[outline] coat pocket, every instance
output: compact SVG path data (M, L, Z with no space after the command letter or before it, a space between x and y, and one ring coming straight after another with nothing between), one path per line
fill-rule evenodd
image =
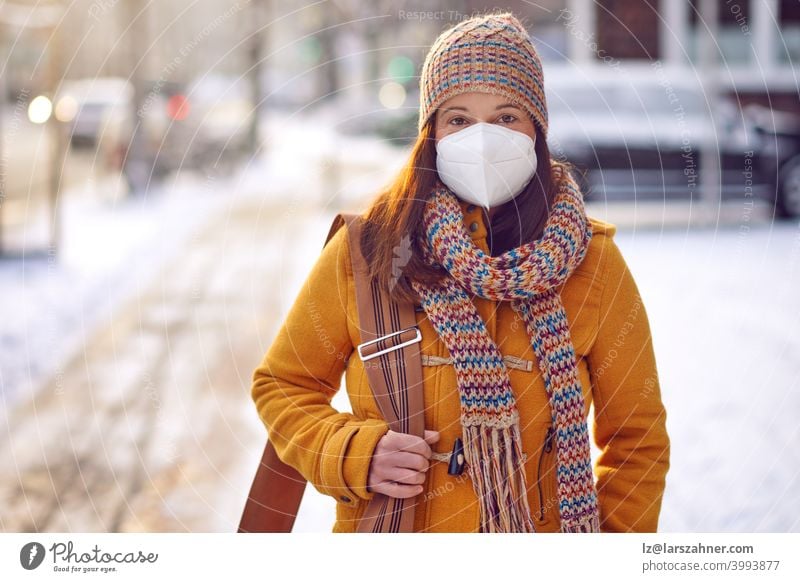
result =
M544 441L537 463L535 472L536 484L536 503L534 509L534 518L537 525L551 524L558 512L558 502L556 472L555 428L548 424Z

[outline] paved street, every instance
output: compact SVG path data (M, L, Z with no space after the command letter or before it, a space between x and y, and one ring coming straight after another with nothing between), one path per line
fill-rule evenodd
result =
M114 312L111 319L87 341L84 351L65 364L56 377L8 421L8 439L2 442L3 475L0 490L4 531L201 531L230 529L243 485L255 463L255 446L262 429L256 422L249 398L249 377L262 349L263 336L275 323L267 317L280 289L261 275L280 267L278 252L282 232L279 213L269 212L252 200L215 219L192 240L192 254L168 263L157 283Z

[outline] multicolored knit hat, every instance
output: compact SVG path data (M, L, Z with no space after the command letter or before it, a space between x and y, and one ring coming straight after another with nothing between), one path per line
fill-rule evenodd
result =
M480 91L504 95L520 103L529 113L546 138L548 123L542 64L535 48L526 30L517 18L507 12L484 15L466 19L440 34L432 46L424 61L420 78L420 105L418 127L420 131L433 112L448 99L458 94L473 91Z

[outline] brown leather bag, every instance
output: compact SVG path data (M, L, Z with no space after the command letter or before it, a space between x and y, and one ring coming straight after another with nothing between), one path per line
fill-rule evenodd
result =
M357 215L340 213L335 217L325 242L329 241L342 225L347 224L355 283L362 343L357 346L354 355L362 359L376 403L391 430L424 437L424 414L421 359L419 345L421 334L416 324L414 304L407 302L395 302L385 290L369 281L360 244L362 218ZM238 532L291 532L308 481L296 470L281 461L271 442L268 440L245 505ZM357 532L389 533L413 531L416 498L401 499L375 493L365 510L357 526Z

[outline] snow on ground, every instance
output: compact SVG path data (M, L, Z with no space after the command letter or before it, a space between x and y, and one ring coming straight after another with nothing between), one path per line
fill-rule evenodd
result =
M667 427L672 442L671 463L660 523L661 531L800 532L800 267L800 223L756 224L749 231L737 225L682 230L622 230L616 237L639 286L652 329L663 400L667 410Z
M80 348L91 333L102 324L104 314L146 285L162 264L179 251L191 233L228 203L218 177L211 180L185 174L180 180L137 198L133 197L114 202L77 191L64 192L61 207L63 242L56 256L12 259L0 261L0 302L3 323L0 333L0 385L4 408L29 395L43 378L57 373L59 363Z

